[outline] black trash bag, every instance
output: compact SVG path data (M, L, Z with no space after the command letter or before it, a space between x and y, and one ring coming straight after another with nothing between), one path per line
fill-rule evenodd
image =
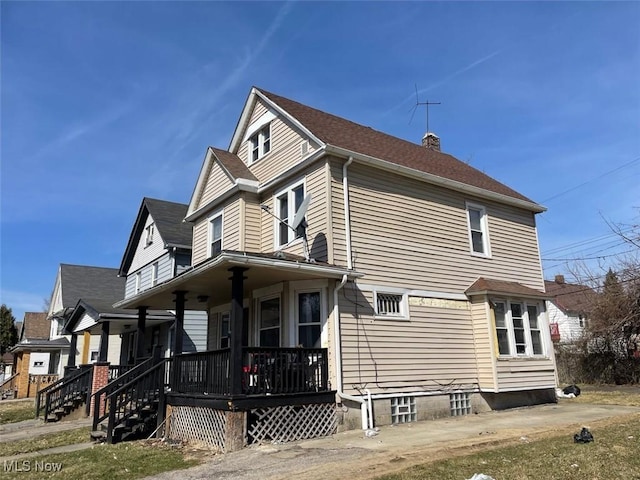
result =
M589 443L594 441L593 435L591 433L586 427L582 427L581 432L574 435L574 443Z
M566 387L562 390L565 395L574 394L576 397L580 395L581 391L579 387L576 385L571 385Z

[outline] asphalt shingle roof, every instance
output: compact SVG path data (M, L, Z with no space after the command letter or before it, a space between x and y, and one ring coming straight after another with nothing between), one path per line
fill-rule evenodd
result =
M47 313L43 312L26 312L24 315L24 323L23 321L24 328L22 334L22 339L37 340L48 340L49 338L50 329L51 325L47 318Z
M241 178L256 181L258 181L254 174L250 171L244 162L236 155L225 150L219 149L214 147L210 147L217 158L232 176L234 179Z
M143 204L151 215L162 238L168 246L177 246L190 247L192 243L192 225L183 222L189 205L144 197Z
M546 297L545 293L531 288L516 282L490 279L480 277L464 292L468 294L488 293L501 294L535 298Z
M559 308L565 312L587 313L592 309L593 305L597 298L597 294L594 290L587 286L583 285L552 281L545 281L545 288L550 297L553 297L553 301Z
M126 278L118 277L118 269L114 268L97 267L65 264L60 265L63 308L74 308L80 299L91 298L100 300L111 305L124 298Z
M420 171L510 197L529 202L533 201L489 176L452 156L387 134L266 91L255 87L263 94L297 120L322 142L338 147Z

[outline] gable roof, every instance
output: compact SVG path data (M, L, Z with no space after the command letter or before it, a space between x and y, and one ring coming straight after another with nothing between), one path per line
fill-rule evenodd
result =
M565 282L549 281L545 281L545 290L552 299L553 303L564 312L573 312L583 314L588 314L597 298L597 293L591 288L584 285L564 283Z
M549 298L545 293L531 288L516 282L490 279L480 277L464 292L468 295L491 294L523 297L530 298Z
M258 88L254 87L253 91L271 104L299 122L304 129L325 144L369 157L405 167L437 177L473 187L530 204L529 208L535 211L544 211L545 209L528 198L471 166L448 154L430 149L353 122ZM237 144L239 137L234 136L232 147Z
M24 315L23 327L20 333L20 341L27 340L49 340L50 327L51 325L47 318L47 312L26 312Z
M188 206L184 204L144 197L128 241L118 274L126 275L134 256L144 230L146 220L148 215L152 217L157 231L167 247L174 247L186 249L191 249L192 239L192 226L184 221Z
M228 151L209 146L207 150L197 181L190 200L186 214L186 219L191 220L194 213L200 209L199 203L205 189L213 163L218 163L229 178L229 180L237 186L242 183L248 182L257 185L258 180L243 161L235 154Z
M62 296L62 302L65 309L70 308L74 308L80 299L87 298L100 298L108 301L112 301L111 304L124 298L126 278L118 277L118 270L114 268L97 267L65 264L61 264L60 269Z

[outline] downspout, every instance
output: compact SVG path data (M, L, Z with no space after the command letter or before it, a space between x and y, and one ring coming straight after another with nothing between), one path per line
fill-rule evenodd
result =
M371 403L366 401L364 398L346 394L343 390L341 341L340 326L339 302L338 293L344 286L347 280L347 275L344 274L341 283L334 289L334 330L336 362L337 396L343 399L355 402L360 404L362 429L366 431L373 422L371 415ZM349 270L353 270L352 255L350 217L347 170L353 161L353 157L351 155L343 166L343 192L346 252L347 266Z
M338 293L343 288L347 281L348 275L344 274L340 283L334 290L334 306L333 310L334 326L334 344L336 371L337 395L340 399L349 400L360 404L362 429L367 430L368 421L367 406L364 398L345 394L343 390L341 341L340 328L339 297Z
M352 259L351 239L350 216L349 200L348 189L348 184L347 169L353 161L353 157L351 155L343 166L343 188L344 210L345 233L346 249L347 267L349 270L353 270Z

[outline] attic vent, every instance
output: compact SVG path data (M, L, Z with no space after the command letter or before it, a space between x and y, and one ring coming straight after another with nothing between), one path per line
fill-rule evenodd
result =
M309 142L305 140L305 141L302 142L300 146L300 152L301 156L305 156L308 153L309 149Z

